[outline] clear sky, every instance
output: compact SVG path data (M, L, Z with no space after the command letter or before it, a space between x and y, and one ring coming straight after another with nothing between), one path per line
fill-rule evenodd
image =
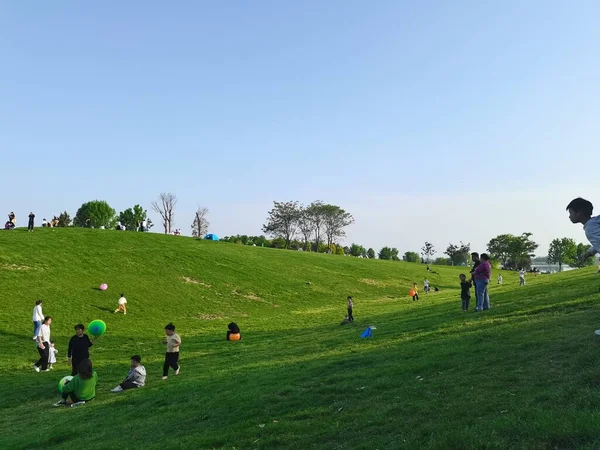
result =
M357 223L348 230L348 240L377 248L387 245L416 251L427 238L440 248L463 239L480 251L495 234L533 232L544 253L551 238L569 236L584 241L582 227L570 225L563 208L572 197L581 195L600 205L598 182L600 123L600 2L594 0L573 2L528 0L524 2L353 0L303 1L203 2L116 1L86 2L65 0L58 2L13 1L0 3L0 165L3 182L0 211L16 211L21 226L32 209L40 220L67 209L73 216L80 203L97 198L106 200L118 211L139 203L150 210L150 202L163 190L179 196L176 225L189 235L193 212L198 205L210 208L211 231L220 234L258 234L273 200L325 201L338 204L353 214Z

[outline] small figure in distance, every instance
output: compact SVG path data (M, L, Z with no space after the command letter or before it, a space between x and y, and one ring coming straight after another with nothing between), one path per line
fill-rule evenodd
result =
M237 324L233 322L229 324L228 325L228 329L226 337L227 342L228 341L237 341L241 340L241 335L240 330Z
M124 295L124 293L121 293L118 302L118 306L114 313L123 312L124 315L126 315L127 309L127 301Z
M142 387L145 385L146 373L146 369L141 363L141 357L138 355L133 355L130 360L130 369L127 376L123 382L118 386L114 388L111 392L120 392L124 390Z
M351 296L348 296L347 299L347 308L348 316L347 314L348 322L352 322L354 321L353 312L353 300Z
M424 291L427 295L430 291L430 283L428 279L426 278L424 281Z
M418 301L419 299L417 283L414 283L413 286L414 295L413 296L413 301Z

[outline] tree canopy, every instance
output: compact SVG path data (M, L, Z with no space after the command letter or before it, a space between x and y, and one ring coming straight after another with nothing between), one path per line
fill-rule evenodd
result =
M116 211L105 201L95 200L82 204L79 208L73 221L74 225L79 227L98 228L103 226L106 228L112 228L116 223Z

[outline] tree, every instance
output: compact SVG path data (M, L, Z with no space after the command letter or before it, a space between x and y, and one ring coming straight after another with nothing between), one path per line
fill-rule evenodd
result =
M453 265L467 265L470 251L470 243L465 244L461 241L459 246L451 244L450 243L445 252L445 253L450 259Z
M415 252L407 251L403 256L403 260L407 262L418 263L420 258L419 259L419 254Z
M366 251L364 247L360 245L353 243L350 248L350 255L357 257L362 256L366 253Z
M298 219L298 227L304 239L304 251L310 251L310 245L311 237L315 232L314 215L312 210L311 212L311 206L305 207L301 206L300 209Z
M487 246L489 253L499 260L504 268L509 269L514 269L521 268L528 269L531 265L531 260L535 255L532 253L538 248L538 244L529 239L533 233L523 233L522 235L516 236L509 234L500 235L495 238L491 239Z
M147 211L143 209L140 205L135 205L135 206L124 211L119 213L119 222L126 227L127 230L137 230L142 222L147 219Z
M367 257L370 259L375 259L376 255L374 250L373 248L369 248L367 251Z
M577 254L577 245L573 239L567 238L561 238L563 239L555 238L550 244L547 258L547 262L551 264L559 264L559 272L562 271L563 264L572 264Z
M74 225L79 227L96 228L102 227L109 228L113 228L116 222L116 211L105 201L94 200L83 204L81 206L78 210L74 219Z
M210 224L207 219L208 212L210 211L206 208L197 207L198 208L195 214L193 222L191 226L192 230L192 236L197 238L201 238L207 234Z
M306 213L311 223L312 223L314 239L315 239L315 251L320 252L321 237L323 228L324 216L324 202L318 200L311 203L306 209Z
M164 233L169 234L174 223L174 210L177 203L177 199L175 195L171 193L160 193L158 201L153 201L151 205L154 211L160 214L163 222Z
M348 213L337 205L323 205L322 209L324 230L326 235L328 245L333 244L335 240L344 237L345 233L344 229L345 227L354 223L354 219L351 214Z
M298 202L294 201L290 201L288 202L274 202L274 207L268 214L267 222L263 226L263 231L268 234L277 237L282 237L285 241L285 248L290 249L290 244L296 232L300 213Z
M422 248L422 253L425 257L427 263L429 263L431 258L436 252L432 243L426 241L424 246Z
M69 215L65 210L64 212L59 215L58 222L58 227L69 227L71 224L71 219Z
M576 247L576 252L572 262L569 263L570 266L577 268L581 268L588 267L594 264L594 258L586 258L587 251L591 248L591 246L583 243L579 243Z
M435 265L451 265L452 263L451 259L449 258L441 257L437 257L434 262Z
M397 248L396 248L385 247L380 250L379 255L379 259L386 260L392 260L397 261L399 260L398 255L399 252Z

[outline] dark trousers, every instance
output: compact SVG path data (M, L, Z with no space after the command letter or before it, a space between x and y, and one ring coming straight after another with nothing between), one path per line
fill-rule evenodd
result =
M38 353L39 351L40 358L35 364L36 367L40 367L42 371L43 370L46 370L48 366L49 355L50 345L47 341L42 344L44 345L44 349L38 346Z
M163 376L168 376L168 372L170 366L175 371L179 369L178 361L179 357L179 352L166 352L165 357L165 361L163 367Z
M469 307L470 301L470 297L466 297L468 298L462 298L462 309L463 311L467 311Z
M350 322L354 321L353 314L353 310L352 308L348 308L348 321Z
M413 295L413 301L418 301L419 299L418 293L415 293L414 297Z
M81 364L82 359L76 359L72 358L72 371L71 375L75 377L78 373L78 369L80 362Z
M30 220L28 224L28 230L33 230L34 226L34 221Z
M126 380L120 384L120 387L124 390L129 389L138 388L139 386L131 382Z

